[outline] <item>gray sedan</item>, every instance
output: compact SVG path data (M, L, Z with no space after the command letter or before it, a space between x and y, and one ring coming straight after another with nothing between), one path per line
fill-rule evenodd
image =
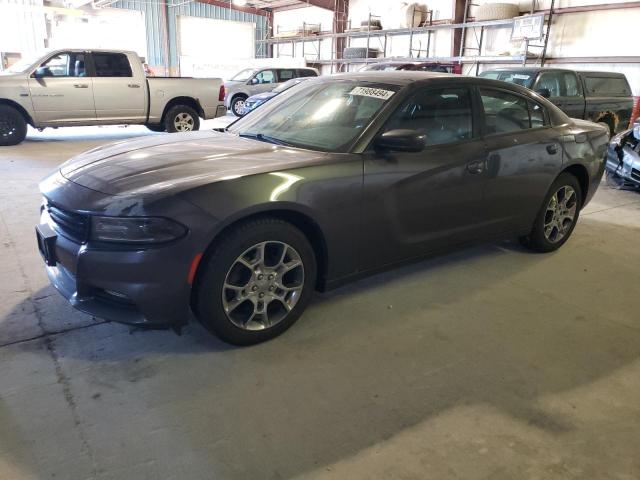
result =
M355 279L411 261L470 245L515 236L534 251L549 252L561 247L571 237L581 209L593 197L603 173L608 132L602 125L571 119L544 98L522 87L486 79L408 72L367 72L311 80L273 99L253 114L236 121L226 132L200 132L138 139L97 148L73 158L40 184L44 199L36 237L52 284L78 309L102 318L147 327L181 329L193 313L209 329L227 342L245 345L267 340L285 331L300 317L315 289L328 290Z

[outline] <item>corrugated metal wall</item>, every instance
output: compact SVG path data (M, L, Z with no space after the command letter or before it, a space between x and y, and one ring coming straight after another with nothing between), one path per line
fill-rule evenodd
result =
M179 66L177 17L181 15L232 21L250 22L256 25L255 30L256 40L266 38L266 17L212 5L202 3L195 1L181 5L184 0L169 0L167 4L159 0L119 0L110 7L135 10L144 12L147 31L147 63L152 66L169 65L171 71L175 72ZM260 45L256 43L256 54L259 54Z

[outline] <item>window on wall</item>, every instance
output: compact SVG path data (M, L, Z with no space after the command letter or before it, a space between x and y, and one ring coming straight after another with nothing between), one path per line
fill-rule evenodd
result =
M421 91L415 94L395 111L385 127L386 131L396 129L409 129L418 131L425 135L425 144L430 145L435 145L451 143L472 138L472 118L471 99L469 90L465 88L443 88Z
M485 123L486 129L488 134L495 134L506 133L533 128L539 127L544 125L544 113L542 107L534 103L527 101L524 97L498 90L480 89L481 98L484 111Z
M98 77L132 77L132 72L128 57L123 54L101 53L95 53L92 54L96 75Z

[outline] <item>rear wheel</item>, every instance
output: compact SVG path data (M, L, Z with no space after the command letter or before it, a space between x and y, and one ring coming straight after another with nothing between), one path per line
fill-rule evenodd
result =
M235 116L242 117L244 114L244 104L247 97L242 95L237 95L232 99L231 104L231 109Z
M201 322L223 340L236 345L250 345L270 339L284 332L298 319L306 307L314 288L316 272L315 254L305 235L293 225L278 219L266 218L245 223L229 232L215 248L215 253L207 260L197 286L197 315Z
M563 173L556 180L551 187L546 197L529 236L521 238L521 243L533 250L540 252L550 252L559 248L568 240L576 225L582 204L582 194L578 179L569 173Z
M164 125L166 131L170 133L195 131L199 130L200 121L198 113L192 108L186 105L176 105L169 110L165 116Z
M26 138L27 130L27 124L21 113L13 107L6 105L0 105L0 146L10 146L19 144Z

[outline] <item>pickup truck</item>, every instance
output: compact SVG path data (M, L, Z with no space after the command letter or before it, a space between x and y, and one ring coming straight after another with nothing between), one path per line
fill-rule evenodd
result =
M609 72L579 71L550 68L523 68L496 69L484 71L478 76L519 84L535 91L548 99L566 113L569 117L603 123L608 126L611 135L625 130L629 127L634 101L631 89L624 74Z
M39 129L49 127L132 124L146 125L151 131L183 132L199 129L200 118L209 119L227 114L224 104L224 87L221 79L209 79L146 77L141 58L135 52L107 50L86 50L66 49L53 51L33 59L24 59L0 74L0 146L15 145L23 141L27 132L27 124Z

